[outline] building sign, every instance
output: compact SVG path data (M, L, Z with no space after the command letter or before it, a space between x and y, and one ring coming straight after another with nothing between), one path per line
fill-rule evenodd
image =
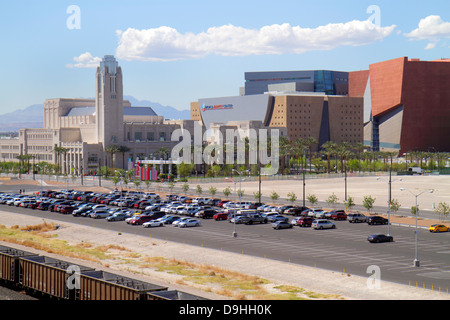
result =
M231 104L212 105L208 105L202 104L201 109L202 111L219 110L233 109L233 105Z

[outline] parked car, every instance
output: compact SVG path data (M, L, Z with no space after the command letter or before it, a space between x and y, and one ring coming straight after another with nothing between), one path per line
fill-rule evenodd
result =
M203 219L212 218L218 212L215 210L209 209L206 209L202 210L198 211L200 212L195 213L195 216Z
M281 229L292 228L293 226L292 224L287 221L275 221L277 222L273 222L272 225L273 229Z
M178 225L182 222L186 220L191 219L190 217L180 217L180 218L172 222L172 224L174 227L178 227Z
M281 215L271 215L267 217L267 221L270 222L275 223L273 222L282 221L287 222L290 220L286 217Z
M182 228L187 227L191 227L200 226L201 224L199 220L190 218L190 219L185 220L180 222L178 226L178 227Z
M293 205L284 205L282 206L277 208L277 212L281 214L285 213L285 211L291 208L295 208L294 207Z
M350 213L352 214L348 214L347 219L350 223L366 222L367 221L367 217L364 215L360 213Z
M315 208L307 210L306 215L307 216L315 218L318 213L320 214L324 212L322 209L316 209L318 208L314 209ZM302 214L303 216L303 211Z
M295 217L291 222L291 223L293 226L306 227L311 227L312 223L314 220L313 218L309 217Z
M334 210L332 211L331 212L331 219L334 220L347 220L347 215L344 210Z
M171 224L175 221L179 219L181 217L174 215L167 215L165 216L161 218L160 218L163 223L166 224Z
M449 227L442 224L434 224L430 226L429 229L430 232L446 232L450 231L450 229Z
M336 227L336 225L332 222L328 220L324 219L317 219L312 222L311 227L316 230L319 229L335 229Z
M228 213L221 212L217 212L219 213L216 213L213 217L214 220L218 221L223 220L227 220L228 218Z
M127 212L123 211L121 212L116 212L113 214L107 217L106 218L107 221L123 221L130 216L129 215Z
M218 207L223 207L224 204L229 202L232 200L223 200L219 202L215 205Z
M242 220L242 218L243 216L239 214L231 214L233 215L229 215L229 221L230 223L234 223L238 224L243 223Z
M388 235L380 234L373 234L375 235L371 235L368 237L368 241L372 243L388 242L392 242L393 241L393 237Z
M147 228L152 227L160 227L164 226L164 221L163 223L162 218L157 219L151 220L150 221L143 223L143 227Z
M59 212L63 214L72 214L76 209L76 207L74 206L63 206L63 207L59 209L61 210Z
M129 224L136 225L141 225L146 222L160 218L164 216L166 214L163 212L154 212L150 214L146 214L138 215L132 218L131 220L127 221Z
M93 204L88 204L80 207L73 211L72 214L74 216L78 216L82 214L92 210L92 208Z
M254 223L260 223L260 224L269 222L267 221L269 220L265 217L259 214L248 214L250 215L246 215L242 216L242 222L250 225Z
M102 219L112 215L109 211L104 209L99 209L101 210L94 210L90 215L91 218L98 219Z
M321 210L317 210L319 211L315 211L315 215L312 217L315 217L317 219L322 219L326 218L326 215L328 212Z
M380 216L370 216L372 217L368 217L367 222L370 225L374 225L379 224L383 225L388 224L388 219L384 218Z
M296 216L300 216L303 211L309 209L309 208L301 206L302 207L296 207L290 208L284 211L284 214L287 214Z

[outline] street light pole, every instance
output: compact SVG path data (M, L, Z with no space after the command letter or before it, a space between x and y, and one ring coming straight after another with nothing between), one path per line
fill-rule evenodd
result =
M401 191L405 191L405 190L412 194L415 198L415 258L413 262L414 267L418 267L420 266L420 262L418 256L418 221L417 223L418 217L418 212L419 214L418 207L418 197L422 194L426 192L431 193L433 193L433 190L427 190L423 191L418 194L415 194L409 190L404 188L400 188Z
M388 235L391 235L390 230L390 216L391 208L390 210L392 199L392 182L398 181L402 181L402 179L400 178L393 181L392 180L392 167L390 167L389 176L389 180L387 181L388 185L388 203L387 201L388 207L388 212L387 210L388 216ZM381 180L385 182L387 182L379 177L378 176L377 180Z
M248 170L241 171L234 169L231 170L239 174L239 186L240 184L239 193L239 201L241 204L242 196L242 192L241 185L242 177L241 177L243 173L248 172ZM234 214L234 227L233 234L232 232L233 237L237 237L236 224L236 214Z

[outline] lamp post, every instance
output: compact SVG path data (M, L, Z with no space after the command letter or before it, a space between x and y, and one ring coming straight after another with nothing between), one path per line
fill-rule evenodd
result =
M240 184L239 191L239 201L241 204L242 196L241 184L242 178L242 174L244 173L248 173L248 170L241 171L234 169L231 170L239 174L239 186ZM234 227L233 234L232 232L233 237L237 237L236 226L236 214L234 214Z
M378 177L377 180L380 180L388 183L388 235L392 235L390 233L390 216L391 208L390 210L392 198L391 193L392 195L392 182L398 181L402 181L402 179L400 178L393 181L392 180L392 167L390 167L389 176L389 180L387 181Z
M417 194L414 193L409 190L404 188L400 188L401 191L407 191L412 194L415 198L415 209L416 207L415 214L415 258L413 262L414 267L418 267L420 266L420 262L418 256L418 227L417 223L418 209L418 203L417 198L422 194L427 192L428 193L433 193L433 190L425 190Z
M304 156L305 160L302 167L303 167L302 179L303 187L302 193L303 203L302 201L303 209L302 209L303 211L306 205L306 181L305 177L306 163L306 148L303 149L304 153Z

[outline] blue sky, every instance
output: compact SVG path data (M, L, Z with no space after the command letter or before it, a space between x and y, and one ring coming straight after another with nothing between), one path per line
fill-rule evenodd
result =
M2 45L0 55L5 76L1 77L0 114L38 103L50 98L66 98L93 97L95 88L95 64L106 54L116 55L123 70L125 94L181 109L189 109L190 102L203 98L238 95L240 87L244 85L244 72L251 71L326 69L348 71L367 69L370 63L406 56L428 60L450 57L450 2L446 0L421 1L335 0L301 1L288 0L168 1L136 0L123 1L113 0L70 1L54 0L33 1L18 0L0 2L0 25ZM67 9L74 4L79 8L79 15ZM79 28L68 28L67 20L73 23L79 22ZM371 5L378 9L367 12Z

